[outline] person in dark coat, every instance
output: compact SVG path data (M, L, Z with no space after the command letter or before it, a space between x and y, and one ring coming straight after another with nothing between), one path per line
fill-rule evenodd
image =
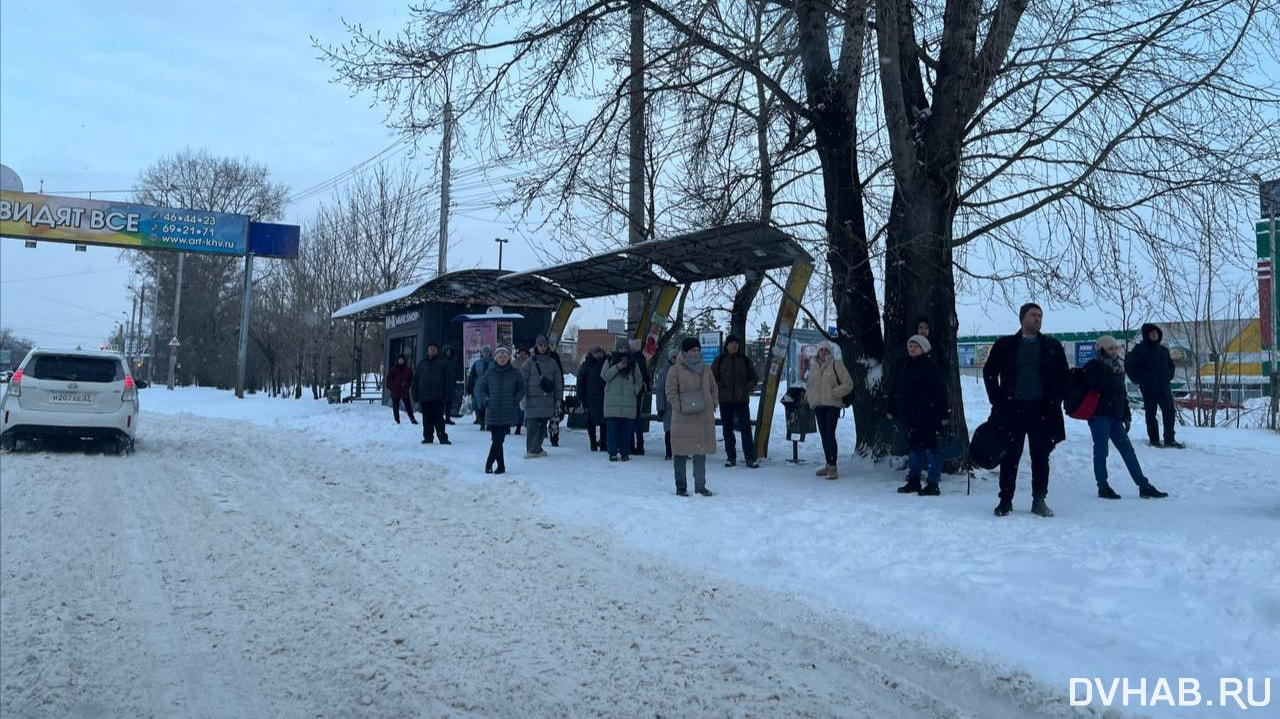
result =
M456 386L458 377L462 377L461 369L452 346L446 345L442 349L441 354L447 362L450 370L450 381L446 397L445 412L445 421L447 425L454 425L453 417L457 408Z
M635 398L636 412L636 420L631 431L631 454L638 455L644 455L645 451L644 444L645 435L644 424L639 418L646 410L648 402L648 396L653 390L647 359L643 352L643 342L638 339L628 340L629 364L634 371L638 371L643 384L641 393Z
M742 351L741 340L735 335L729 333L723 347L723 351L712 363L711 370L718 387L723 438L726 455L725 467L734 467L738 462L734 432L736 426L741 433L743 454L747 468L759 468L755 444L752 434L749 400L758 378L751 361Z
M412 424L417 424L413 411L411 396L414 373L412 368L408 363L406 355L400 354L387 374L387 385L389 394L392 401L393 416L396 423L400 424L400 407L402 403L409 419Z
M944 379L949 368L947 356L941 338L933 338L931 333L932 327L930 319L925 316L919 316L916 321L916 334L926 338L930 341L931 349L927 354L934 361L943 369L944 375Z
M999 503L995 510L996 516L1006 516L1012 512L1012 502L1016 489L1016 477L1025 442L1029 445L1032 465L1032 512L1043 517L1052 517L1053 513L1046 503L1049 475L1049 457L1055 445L1065 439L1064 417L1061 405L1069 380L1069 372L1063 347L1056 339L1041 333L1044 312L1034 303L1026 303L1020 309L1020 332L996 340L983 370L985 388L992 407L992 419L999 423L1009 435L1010 445L1000 464Z
M1148 323L1141 326L1143 340L1130 351L1125 361L1125 369L1128 376L1139 387L1143 400L1149 444L1154 447L1181 448L1185 446L1175 440L1176 411L1170 385L1175 375L1175 367L1168 349L1162 344L1163 332L1157 324ZM1161 412L1164 428L1162 443L1156 416L1157 409Z
M665 452L664 459L672 460L671 429L671 404L667 401L665 393L666 382L669 371L678 359L680 351L678 348L672 348L667 351L667 361L662 364L658 372L655 387L659 389L656 395L656 407L658 415L662 418L664 433Z
M899 493L916 493L922 496L938 496L942 463L937 452L939 435L950 422L950 408L945 380L941 368L929 355L931 348L930 342L923 335L915 335L908 339L907 347L908 357L901 360L895 372L893 397L895 410L887 416L891 420L900 420L907 427L908 459L908 476L906 484L898 489ZM922 488L920 475L926 464L928 468L927 485Z
M494 353L494 365L480 378L475 389L477 398L482 399L487 407L487 426L491 436L491 444L485 467L485 473L501 474L506 472L503 447L505 439L518 420L519 404L524 398L526 390L525 380L520 370L516 369L511 360L511 350L507 347L499 347Z
M1125 384L1125 366L1119 355L1120 343L1109 335L1103 335L1096 342L1100 355L1086 363L1084 368L1087 387L1098 392L1098 403L1094 416L1088 420L1093 442L1093 466L1099 497L1105 499L1121 499L1120 495L1109 485L1107 463L1109 445L1115 444L1142 498L1163 498L1169 495L1155 488L1144 475L1128 434L1131 422L1131 414Z
M492 349L489 345L484 345L481 349L481 356L473 361L469 370L465 385L465 392L471 396L475 414L475 422L483 431L485 428L486 410L483 403L476 398L474 389L478 381L493 364Z
M577 397L586 415L590 448L592 452L605 450L607 434L604 412L605 390L605 382L601 373L605 366L605 357L603 348L597 345L592 347L580 367L577 376ZM597 439L597 429L600 435Z
M431 444L434 440L434 435L438 435L441 445L451 444L447 434L444 418L444 412L447 390L453 376L447 362L439 353L438 343L430 342L426 348L426 356L415 369L412 387L412 395L419 404L423 418L423 444Z

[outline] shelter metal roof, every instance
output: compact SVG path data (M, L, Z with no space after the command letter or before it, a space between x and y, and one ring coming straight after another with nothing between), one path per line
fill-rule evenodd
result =
M356 302L335 312L332 317L366 321L377 320L429 302L496 305L504 307L554 307L562 298L586 299L646 290L667 280L682 284L734 276L750 270L771 270L812 258L791 236L772 226L756 222L742 222L641 243L569 263L521 272L481 269L452 272L429 281L417 283ZM665 273L666 279L655 272L655 267Z
M810 255L790 236L772 226L755 222L743 222L689 233L666 239L648 241L575 262L503 276L499 283L531 289L535 286L550 284L578 299L613 295L650 288L662 280L651 268L658 267L678 284L717 279L741 274L749 270L765 270L788 266L801 259L811 260Z
M502 270L472 269L452 272L426 281L420 281L352 303L333 313L333 319L350 319L356 321L375 321L430 302L497 305L504 307L553 307L566 295L549 286L510 286L499 283L497 279L512 273Z

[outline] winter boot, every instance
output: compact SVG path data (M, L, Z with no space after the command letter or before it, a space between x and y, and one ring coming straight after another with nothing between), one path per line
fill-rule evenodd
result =
M704 487L705 488L695 490L695 493L705 497L709 497L714 496L714 493L710 490Z
M737 463L736 458L728 458L724 464L724 467L729 468L736 467Z
M1148 482L1140 488L1140 498L1166 498L1170 495L1166 492L1161 491Z
M825 475L822 475L828 480L835 480L839 478L838 471L836 465L830 465Z
M815 476L822 477L826 477L830 473L835 470L834 466L830 464L826 464L821 468L816 471Z
M1054 513L1046 504L1044 497L1033 497L1033 501L1031 511L1032 513L1044 518L1049 518L1054 516Z
M1099 485L1098 492L1098 498L1117 500L1123 498L1108 484Z
M940 496L940 489L938 483L930 482L925 485L918 493L919 496Z
M917 493L921 492L922 486L919 477L908 477L907 482L901 487L897 489L898 493L906 494Z
M1168 439L1164 441L1163 446L1166 448L1185 449L1186 445L1173 439Z
M994 511L995 516L1000 517L1008 516L1012 511L1013 508L1011 500L1001 499Z
M611 462L616 462L620 461L620 456L617 454L611 454L609 458L610 463Z

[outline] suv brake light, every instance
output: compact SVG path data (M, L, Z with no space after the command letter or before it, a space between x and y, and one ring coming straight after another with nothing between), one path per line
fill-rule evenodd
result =
M136 387L133 379L131 375L126 374L124 380L124 390L121 396L122 402L128 401L132 401L136 399Z
M20 368L11 377L7 394L16 397L21 395L21 379L24 371Z

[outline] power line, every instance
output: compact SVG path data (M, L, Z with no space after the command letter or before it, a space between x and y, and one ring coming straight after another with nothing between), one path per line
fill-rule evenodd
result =
M408 138L402 137L374 155L338 174L300 191L286 199L285 205L293 204L319 195L336 186L343 180L353 175L394 150L406 142Z

